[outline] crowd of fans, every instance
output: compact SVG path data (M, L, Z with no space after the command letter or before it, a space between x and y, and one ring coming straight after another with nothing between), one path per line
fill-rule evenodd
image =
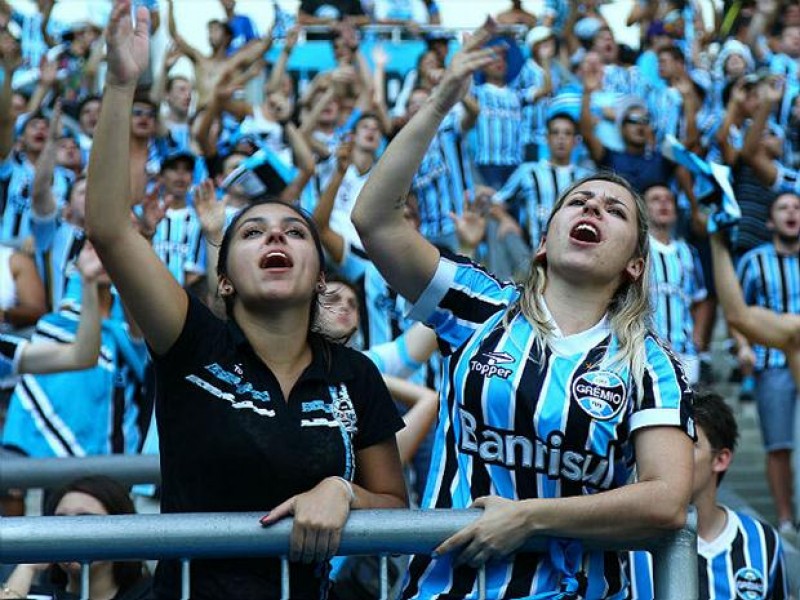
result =
M350 219L365 186L393 140L413 150L411 123L435 103L460 48L483 53L470 69L462 97L434 123L430 143L421 152L408 190L383 187L406 221L444 257L464 255L499 278L527 285L538 264L548 263L544 250L553 211L578 181L609 170L642 196L648 221L650 323L688 386L713 385L716 373L709 350L720 299L737 359L743 399L755 400L767 453L767 478L778 518L774 528L716 506L716 490L736 447L736 421L714 395L704 394L696 437L691 420L672 423L695 437L695 470L707 478L693 486L700 513L701 586L707 598L748 569L758 573L763 598L790 597L777 532L795 541L797 516L793 509L792 453L800 364L797 325L786 319L784 332L763 315L800 313L800 2L794 0L727 1L714 10L711 24L696 1L635 2L629 15L614 15L642 31L638 48L619 45L598 1L547 0L538 15L527 11L518 0L494 18L480 51L469 47L470 37L448 30L435 0L302 0L297 16L286 13L276 1L273 28L262 34L248 16L237 13L235 0L219 0L225 17L208 21L208 55L185 40L175 15L176 0L134 1L147 11L149 33L167 31L168 47L141 69L129 111L112 123L126 133L125 163L101 162L92 144L117 154L108 128L95 138L109 87L123 86L100 24L50 22L55 0L37 0L37 12L25 13L0 0L0 405L3 456L79 456L169 450L183 443L172 428L156 427L155 405L166 422L176 406L161 405L157 394L173 384L176 396L186 392L163 374L166 369L179 369L193 352L211 355L221 349L211 339L169 333L184 317L197 326L212 314L242 320L227 270L229 227L255 199L268 195L293 208L316 232L327 277L318 283L309 320L288 321L366 353L404 413L405 429L396 435L412 503L433 506L441 480L426 482L432 456L444 460L433 431L438 395L453 393L446 371L465 334L455 331L495 317L467 293L453 301L458 322L433 322L437 334L411 320L421 299L404 297L406 280L385 271L391 257L414 264L416 249L401 257ZM106 265L112 233L95 224L94 239L115 286L102 271L86 232L88 195L117 190L125 196L125 211L178 288L190 292L189 316L173 318L162 302L180 306L169 286L146 287L114 259ZM393 487L372 474L354 493L351 474L323 490L329 496L344 490L351 506L391 506ZM728 583L718 566L721 546L728 550L756 530L765 549L762 562L740 564ZM293 69L293 53L331 45L335 67L311 72ZM341 597L374 597L374 581L351 582L366 570L339 564ZM97 570L109 597L135 598L143 593L138 576L116 586L110 563ZM508 353L488 353L465 369L508 379ZM40 568L15 571L0 597L25 597ZM70 494L116 493L111 483L90 481L50 499L55 512ZM647 557L631 557L628 575L647 598ZM119 188L86 170L92 164L124 166ZM239 387L241 372L210 372L238 393L257 399L258 391ZM364 438L393 434L401 426L385 415ZM573 233L587 245L601 242L602 233L588 222ZM127 306L134 284L153 294L151 306ZM64 566L57 581L72 593L77 585L75 570ZM152 486L136 487L136 499L144 507L161 492ZM3 514L23 513L20 494L3 498ZM265 268L287 268L286 256L266 256ZM397 70L400 53L416 52L411 69ZM402 42L390 41L384 30L370 25L393 26L402 32ZM708 234L727 228L726 246L714 245ZM560 590L591 597L585 582ZM179 59L192 63L191 78L176 72ZM739 279L728 277L728 251ZM764 313L740 311L738 299ZM72 345L59 356L51 342Z

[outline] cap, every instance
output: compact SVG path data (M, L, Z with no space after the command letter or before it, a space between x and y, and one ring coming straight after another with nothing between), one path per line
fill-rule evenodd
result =
M589 41L593 39L603 25L603 22L596 18L592 17L584 17L577 22L574 27L574 34L580 39L584 41Z
M186 149L179 149L171 152L162 160L160 169L162 172L167 169L174 168L178 163L183 162L189 165L190 170L194 169L196 161L195 155Z
M529 47L548 39L554 36L552 29L546 26L540 26L542 25L531 28L526 37L526 45Z

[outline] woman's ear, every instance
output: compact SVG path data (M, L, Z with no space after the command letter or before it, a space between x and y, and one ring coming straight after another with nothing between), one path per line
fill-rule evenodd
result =
M539 264L546 264L546 236L543 236L540 241L539 245L536 250L533 257L533 262Z
M218 296L225 298L233 295L235 291L232 284L228 278L221 274L218 278L218 282L217 291Z
M644 271L645 265L645 260L641 257L630 259L624 273L626 278L630 281L638 281Z

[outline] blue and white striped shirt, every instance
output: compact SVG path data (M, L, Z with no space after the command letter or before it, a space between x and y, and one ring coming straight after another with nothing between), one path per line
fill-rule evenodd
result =
M475 162L480 165L518 165L522 160L522 149L520 125L521 117L521 104L516 91L509 87L499 87L489 82L473 87L473 93L479 103L480 109L476 125L477 142Z
M651 236L650 241L651 273L652 284L651 293L651 301L654 311L654 323L656 332L664 341L668 342L674 351L682 355L695 356L696 350L693 340L694 323L691 311L692 305L705 299L707 294L702 268L697 251L683 240L672 240L668 246Z
M0 380L18 373L18 365L23 349L28 342L26 339L6 334L0 333Z
M547 160L541 160L537 162L527 162L520 165L512 174L503 186L493 197L493 201L502 202L521 209L521 221L528 231L532 248L536 248L546 230L547 222L557 199L563 191L576 181L592 173L589 169L574 165L558 166Z
M7 158L0 163L0 242L13 242L31 236L32 201L33 183L35 172L35 165L30 162L22 152L12 151ZM54 171L52 191L58 210L62 207L66 200L74 177L71 172L57 165Z
M746 303L766 308L776 312L800 314L800 255L779 255L774 245L770 243L757 246L742 256L737 267L738 275ZM786 367L786 356L779 350L754 344L753 348L756 355L756 370Z
M159 223L152 241L153 249L180 285L185 285L187 273L196 274L203 274L205 269L201 225L194 209L188 206L181 208L173 208L167 209L166 215Z
M745 598L779 600L790 598L788 579L782 546L781 538L771 526L745 514L723 507L728 515L725 528L714 540L707 542L698 537L698 560L699 598L713 600L739 600ZM629 563L632 586L632 600L652 600L654 596L651 553L646 552L630 553Z
M461 120L463 111L456 108L445 117L423 158L419 168L412 182L411 189L417 197L420 231L424 236L433 239L455 233L455 224L448 214L462 215L464 192L472 188L471 168L461 129Z
M491 494L509 499L552 498L593 494L625 485L634 467L632 436L637 429L654 426L674 426L694 435L691 407L692 394L676 357L649 334L642 342L646 350L645 373L642 389L635 388L626 365L610 364L618 343L605 318L584 333L564 337L557 332L541 352L533 345L532 324L513 307L521 292L515 285L500 282L466 259L442 259L429 287L422 293L411 314L434 326L446 362L437 434L423 507L428 508L466 508L475 498ZM487 597L498 599L525 598L567 591L586 598L627 599L628 587L620 559L615 553L584 552L579 541L554 540L549 553L519 553L510 561L490 562L486 574ZM441 557L415 556L410 563L410 579L403 597L416 599L477 598L477 570L463 566L453 571L450 554Z

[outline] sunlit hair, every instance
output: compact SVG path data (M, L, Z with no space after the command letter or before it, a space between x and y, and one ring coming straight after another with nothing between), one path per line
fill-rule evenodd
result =
M645 204L642 198L625 179L609 172L600 172L577 181L562 193L553 207L547 223L548 228L554 217L574 191L589 182L604 181L616 184L624 188L635 200L637 231L637 246L633 258L644 258L644 270L636 280L631 280L624 273L622 282L610 300L607 311L611 330L619 341L619 347L608 359L607 366L622 366L629 367L638 391L642 389L646 351L644 341L651 313L649 297L650 266L649 253L649 229ZM546 257L542 260L532 260L528 276L524 281L521 295L515 307L508 311L505 323L509 323L517 308L532 324L535 338L533 343L542 354L554 331L542 299L547 283Z

